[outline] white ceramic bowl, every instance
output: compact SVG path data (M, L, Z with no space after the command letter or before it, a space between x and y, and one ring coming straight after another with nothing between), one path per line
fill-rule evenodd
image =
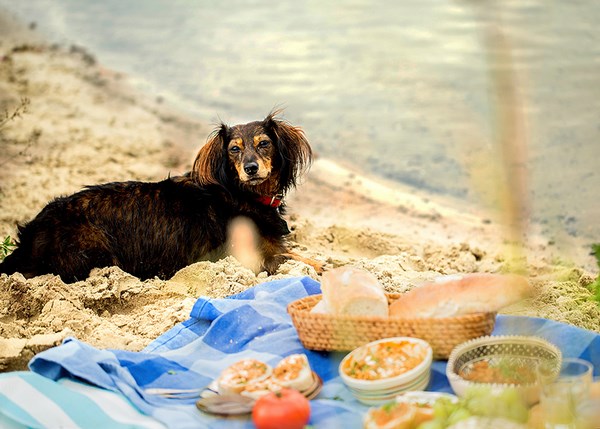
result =
M377 340L362 346L349 353L341 362L339 368L340 377L356 398L365 403L376 404L391 400L398 394L410 390L424 390L429 383L433 352L431 347L425 340L409 337L396 337ZM344 369L348 366L348 362L354 359L360 359L368 354L369 350L377 349L383 343L390 342L398 344L409 343L411 347L419 348L419 363L412 368L398 375L386 376L371 380L355 378L348 374ZM395 359L392 354L389 359Z
M415 391L423 391L429 385L430 377L429 372L425 372L425 377L415 384L398 386L395 390L383 393L364 391L358 391L351 389L349 389L355 398L360 402L367 405L380 405L394 400L404 393Z
M537 381L536 370L540 364L545 364L553 375L557 375L560 369L562 358L562 353L555 345L541 338L532 336L485 336L465 342L455 347L449 357L446 372L450 385L458 396L464 396L468 389L475 386L489 386L492 393L497 393L509 387L517 389L528 404L533 404L539 401L540 386ZM468 380L459 375L464 370L468 370L474 363L485 362L491 366L502 362L521 367L525 370L527 374L531 374L531 381L519 383L491 383Z

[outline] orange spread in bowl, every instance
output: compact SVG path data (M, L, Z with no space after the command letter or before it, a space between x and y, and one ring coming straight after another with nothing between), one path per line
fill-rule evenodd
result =
M354 352L345 363L342 369L347 376L362 380L376 380L394 377L405 373L415 368L425 359L426 353L426 348L422 345L407 341L402 341L398 342L388 341L366 346Z

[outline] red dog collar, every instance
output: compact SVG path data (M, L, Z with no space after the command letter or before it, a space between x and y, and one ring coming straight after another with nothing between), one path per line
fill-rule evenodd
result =
M265 205L276 208L280 206L282 203L282 196L279 195L271 197L267 196L261 196L257 198L258 201Z

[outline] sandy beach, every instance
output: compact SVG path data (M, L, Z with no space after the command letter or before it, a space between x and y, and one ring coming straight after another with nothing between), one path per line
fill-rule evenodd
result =
M31 29L14 23L11 18L0 13L0 237L16 237L16 224L28 222L52 198L78 191L86 185L125 180L155 181L187 171L214 125L191 117L133 90L127 77L96 62L92 54L78 47L49 46ZM389 292L403 292L439 275L457 273L519 271L527 275L536 291L534 298L503 310L507 313L544 317L600 332L600 309L587 287L597 276L586 249L573 244L567 257L532 225L521 245L515 242L500 213L492 213L433 197L421 191L391 185L354 173L332 160L318 157L297 190L287 196L290 243L295 252L324 262L326 269L351 264L374 274ZM94 346L137 351L177 323L186 319L197 296L226 297L268 280L301 275L320 278L313 268L300 262L286 262L275 275L254 274L230 257L217 262L201 262L185 268L168 281L155 279L142 281L114 267L93 270L87 280L68 285L52 274L26 280L21 274L0 275L0 371L23 369L34 354L60 343L65 337L74 336ZM256 117L261 120L272 106L267 106ZM190 142L195 142L196 151L189 151Z

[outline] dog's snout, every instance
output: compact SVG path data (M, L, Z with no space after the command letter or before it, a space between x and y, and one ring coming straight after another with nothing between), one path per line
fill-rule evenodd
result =
M244 170L246 173L247 174L251 176L254 175L258 172L259 167L257 162L253 161L252 161L244 164Z

